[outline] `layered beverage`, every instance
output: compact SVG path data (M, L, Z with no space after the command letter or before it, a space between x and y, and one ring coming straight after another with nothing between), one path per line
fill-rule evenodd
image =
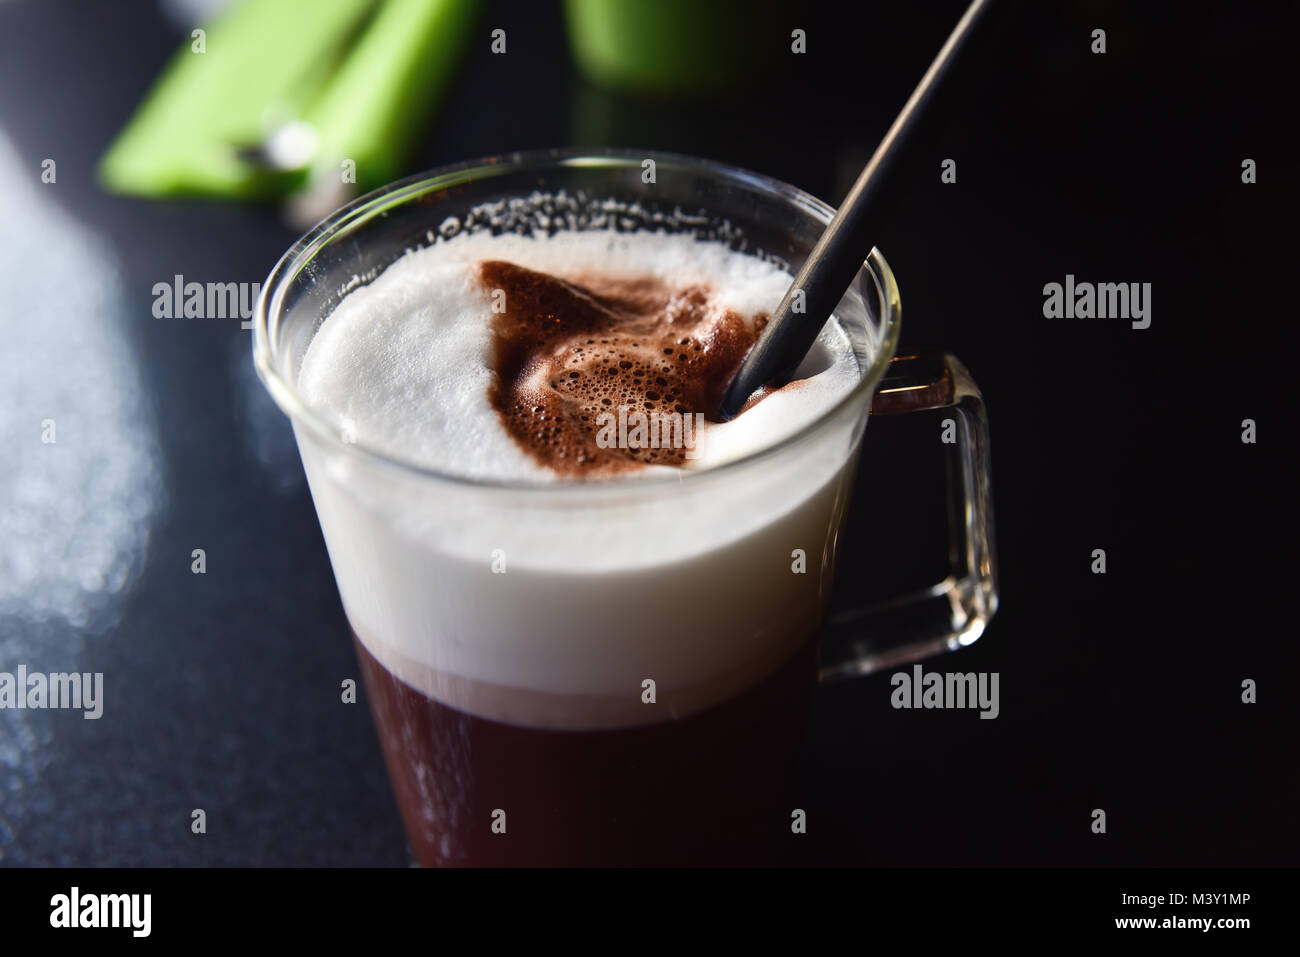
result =
M865 375L861 337L833 316L790 385L753 397L741 415L726 424L715 419L721 392L792 280L784 265L693 234L605 229L462 233L405 254L374 276L360 276L319 326L300 358L296 384L303 401L344 438L338 448L299 428L302 456L357 650L394 787L416 857L422 865L762 863L791 831L788 784L816 671L815 637L831 590L836 539L847 502L864 416L841 405Z

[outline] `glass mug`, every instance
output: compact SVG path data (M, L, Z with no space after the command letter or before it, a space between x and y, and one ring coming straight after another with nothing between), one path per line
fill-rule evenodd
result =
M421 865L770 863L792 826L788 792L815 683L886 668L976 641L997 607L986 421L979 390L953 356L895 358L901 312L894 278L880 251L873 250L835 313L850 340L860 376L851 392L801 430L741 459L663 478L541 484L448 475L368 446L347 422L332 421L301 400L294 386L306 346L341 298L408 252L469 230L541 235L575 229L684 231L797 269L834 213L831 207L794 187L740 169L674 154L559 150L518 154L460 164L394 183L341 209L295 243L264 283L253 336L258 374L292 424L352 634L390 776L415 858ZM853 489L867 416L939 408L950 409L959 439L950 448L951 574L937 585L823 629L839 535Z

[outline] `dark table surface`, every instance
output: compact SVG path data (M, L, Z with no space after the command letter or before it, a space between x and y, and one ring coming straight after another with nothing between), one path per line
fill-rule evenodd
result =
M905 350L942 346L961 356L985 389L991 422L1002 608L978 644L930 667L1000 673L1000 716L891 709L888 674L823 687L816 700L799 787L813 824L799 853L809 861L874 864L1293 864L1297 861L1296 642L1286 603L1295 569L1294 384L1293 206L1284 205L1295 157L1280 142L1295 108L1283 102L1282 26L1263 10L1099 3L1015 5L979 69L959 86L879 239L903 289ZM94 185L93 165L189 29L151 3L26 2L0 5L0 669L103 672L104 714L95 722L70 711L0 711L0 862L7 864L407 864L404 838L367 708L340 704L340 680L358 675L348 632L289 426L253 375L248 334L235 321L154 319L152 286L177 274L202 282L259 282L295 236L272 207L114 198ZM640 147L696 154L759 170L838 202L964 4L863 5L863 23L846 22L834 7L798 14L810 52L732 101L646 102L593 89L571 67L558 8L519 1L491 3L476 47L420 147L412 170L506 151L571 144ZM841 578L835 600L842 606L942 575L942 475L913 422L872 422ZM1065 278L1152 283L1153 324L1044 318L1042 286ZM487 20L510 34L509 56L489 54ZM1093 28L1108 30L1107 54L1088 52ZM957 159L958 183L940 183L939 162ZM1108 834L1091 834L1092 809L1106 809ZM1258 184L1240 182L1245 157L1258 161ZM193 808L207 812L207 835L190 833ZM1258 444L1241 443L1242 419L1257 421ZM1107 550L1107 574L1090 573L1094 548ZM1241 703L1245 678L1258 681L1258 704ZM57 182L41 183L43 159L57 160ZM206 550L206 575L190 572L195 548ZM40 441L50 419L58 442Z

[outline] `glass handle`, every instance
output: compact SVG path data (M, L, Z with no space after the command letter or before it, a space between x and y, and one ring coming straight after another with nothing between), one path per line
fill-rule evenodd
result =
M982 394L962 363L950 354L905 356L893 359L871 404L871 414L890 415L923 410L952 409L951 421L944 420L942 436L947 450L949 529L949 575L935 586L829 619L822 639L820 675L822 682L866 674L971 644L978 639L996 611L998 600L992 517L988 424Z

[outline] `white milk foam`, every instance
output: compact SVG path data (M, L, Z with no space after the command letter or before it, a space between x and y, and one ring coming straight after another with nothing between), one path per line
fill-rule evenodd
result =
M818 374L768 397L732 422L707 428L691 473L660 466L562 488L514 443L488 401L491 303L471 264L495 258L558 276L656 276L675 284L708 282L717 298L743 317L773 310L791 281L790 275L761 260L676 234L577 232L541 239L468 233L402 257L368 285L352 291L322 324L304 357L297 385L307 403L353 430L359 442L446 473L546 484L519 492L432 480L380 465L297 428L300 449L348 618L364 646L402 681L444 703L480 716L525 726L578 729L617 727L662 721L731 697L779 666L814 634L829 598L835 542L854 470L861 415L846 412L787 452L710 476L708 469L780 441L827 410L859 381L861 372L844 330L832 322L802 370ZM658 704L642 703L643 680L657 684ZM666 475L683 481L646 485L638 477ZM800 552L807 571L794 571Z
M474 272L477 261L498 259L570 280L593 273L612 278L654 277L673 285L707 284L718 303L751 321L759 313L771 314L793 279L773 264L679 233L562 232L544 240L512 234L467 233L402 257L373 282L350 293L317 332L303 359L297 386L306 402L350 430L361 441L411 462L458 476L549 482L555 474L525 454L507 432L489 402L492 299ZM778 391L729 423L706 423L687 468L710 468L776 443L809 423L854 387L861 373L844 332L831 322L796 375L816 374L793 389ZM660 466L614 476L623 480L668 473L672 467Z

